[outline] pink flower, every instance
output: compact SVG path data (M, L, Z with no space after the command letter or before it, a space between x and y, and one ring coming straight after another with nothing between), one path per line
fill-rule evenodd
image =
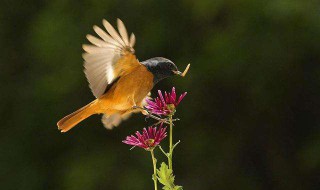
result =
M161 115L169 115L174 113L176 108L184 97L186 96L187 92L183 92L177 100L175 89L173 86L171 93L169 92L170 93L165 92L163 97L162 91L158 90L159 97L155 98L154 100L146 99L147 104L145 107L154 114Z
M131 135L132 136L127 136L125 140L123 141L122 142L129 145L136 146L143 148L146 150L151 150L161 143L160 142L167 136L166 129L167 128L162 128L162 123L159 128L150 126L148 129L144 128L142 132L142 135L141 133L137 131L135 134L137 136Z

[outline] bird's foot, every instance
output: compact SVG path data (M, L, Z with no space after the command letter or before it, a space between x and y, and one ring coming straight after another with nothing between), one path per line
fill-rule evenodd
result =
M132 109L136 110L134 109L136 109L140 110L143 115L149 115L150 114L146 108L138 106L132 106Z
M173 123L175 121L179 121L181 119L178 118L172 119Z
M156 123L156 125L160 123L163 123L170 124L170 123L167 119L155 116L155 115L149 113L149 114L146 116L151 118L159 121Z
M168 119L159 117L154 115L147 110L146 108L138 106L132 106L132 109L137 109L141 110L142 113L148 117L152 118L156 120L157 120L159 121L155 124L163 123L170 124L170 121ZM178 118L174 118L176 119L172 119L172 122L181 120Z

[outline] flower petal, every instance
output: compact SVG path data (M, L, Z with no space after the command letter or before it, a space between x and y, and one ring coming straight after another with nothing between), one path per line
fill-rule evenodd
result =
M143 128L142 133L141 135L141 133L137 131L135 134L137 136L131 135L132 136L127 136L125 140L121 141L124 143L133 146L137 146L143 148L147 150L150 150L150 148L154 148L155 146L159 145L162 140L166 137L166 128L162 128L162 125L164 124L161 123L159 128L150 126L151 127L145 128Z
M177 106L181 101L187 94L187 92L186 92L182 94L181 94L176 104Z
M176 100L176 96L175 87L173 87L172 90L171 94L171 98L175 101Z

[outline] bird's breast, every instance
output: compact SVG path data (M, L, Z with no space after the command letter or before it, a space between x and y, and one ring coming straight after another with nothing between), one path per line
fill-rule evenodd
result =
M153 74L149 72L145 66L141 65L126 75L120 77L116 84L101 98L107 100L104 105L106 109L124 110L131 109L134 104L139 105L151 90L153 87Z

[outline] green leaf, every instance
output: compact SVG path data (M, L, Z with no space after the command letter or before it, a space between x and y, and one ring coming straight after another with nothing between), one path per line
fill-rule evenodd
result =
M160 183L164 185L163 190L183 190L181 186L175 186L174 183L175 177L174 177L172 169L168 169L170 168L163 162L162 162L160 167L157 171L158 179Z

